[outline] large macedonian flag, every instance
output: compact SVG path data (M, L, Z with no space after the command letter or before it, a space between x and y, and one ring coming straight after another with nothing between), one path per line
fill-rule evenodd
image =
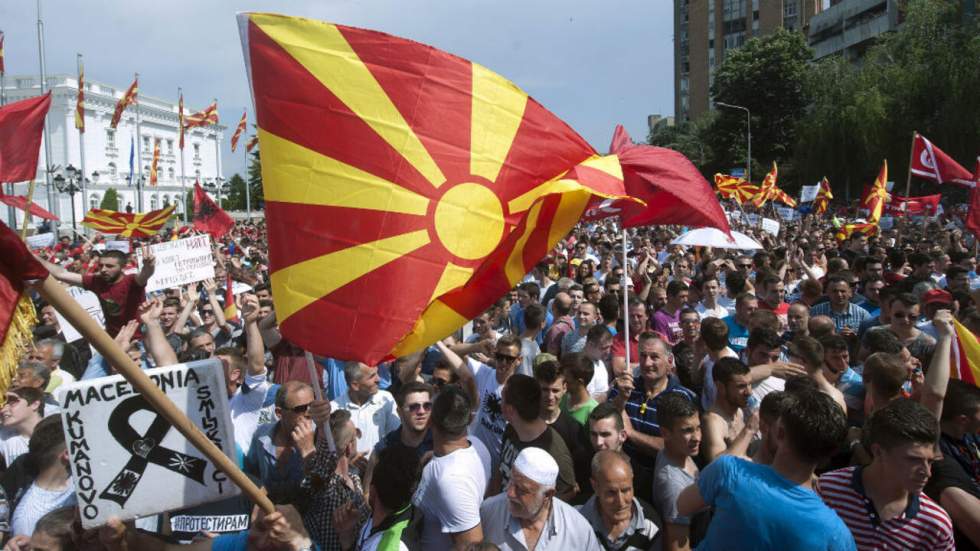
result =
M170 205L163 209L156 210L146 213L128 213L102 209L91 209L86 214L81 224L104 234L115 235L126 238L145 238L156 234L165 224L175 209L175 205Z
M241 14L239 21L255 104L262 159L273 295L282 334L304 349L327 356L370 363L416 351L455 331L515 285L578 221L593 197L625 197L621 166L616 155L601 157L579 135L512 83L482 66L421 44L375 32L304 19L266 14Z

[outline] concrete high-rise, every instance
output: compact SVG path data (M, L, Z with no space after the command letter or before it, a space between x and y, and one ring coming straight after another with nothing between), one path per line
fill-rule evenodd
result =
M741 46L750 38L767 34L781 27L805 32L812 16L831 4L830 0L674 0L674 53L675 115L678 123L696 119L711 108L710 88L715 74L727 51Z

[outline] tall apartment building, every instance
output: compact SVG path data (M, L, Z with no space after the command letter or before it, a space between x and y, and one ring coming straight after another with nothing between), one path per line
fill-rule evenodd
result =
M770 33L781 27L805 32L812 16L831 4L830 0L674 0L675 102L675 115L678 123L695 119L711 109L710 90L715 74L727 51L741 46L750 38Z

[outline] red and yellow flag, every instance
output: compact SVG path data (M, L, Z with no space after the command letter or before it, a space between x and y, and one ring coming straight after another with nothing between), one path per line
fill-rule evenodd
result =
M184 127L188 129L192 128L218 124L219 120L217 108L217 99L203 110L199 112L190 114L184 117Z
M824 177L821 181L817 196L814 202L814 212L818 215L822 215L826 212L830 202L833 198L832 192L827 177Z
M128 213L99 209L93 209L88 212L82 222L85 226L105 234L116 235L126 238L140 238L153 236L162 228L174 211L176 205L171 205L164 208L146 213Z
M183 95L181 91L179 95L178 112L178 123L179 139L178 141L179 149L183 150L185 144L184 135L185 131L184 112L184 106Z
M954 318L953 322L954 330L954 336L952 347L950 377L961 380L974 385L980 387L980 344L976 335Z
M78 91L74 115L75 126L79 131L80 133L84 133L85 129L84 114L84 68L81 60L81 56L79 53L79 62Z
M135 78L133 82L116 104L114 113L109 126L114 129L116 128L126 107L136 104L138 93L138 78Z
M247 123L247 111L242 113L243 114L233 135L231 139L231 151L235 152L240 136L244 133Z
M150 171L150 178L149 182L151 186L156 186L158 182L158 164L160 156L160 139L155 139Z
M718 191L722 198L733 199L740 205L749 200L759 192L759 185L752 184L743 178L717 173L714 177L715 184Z
M0 74L5 73L4 56L4 35L3 31L0 31Z
M258 143L258 137L257 135L253 135L248 141L246 144L246 148L247 152L251 152Z
M889 195L887 191L887 160L884 160L878 175L873 184L869 187L865 187L864 193L861 202L861 208L869 210L868 222L876 224L879 222L883 212L885 204L889 199Z
M840 241L844 241L850 238L853 233L861 233L869 237L873 236L878 234L879 228L876 223L851 223L842 225L835 235L835 238Z
M226 321L238 321L239 317L237 306L235 302L235 296L233 290L233 281L230 273L226 273L225 291L223 313Z
M621 198L626 194L618 156L600 157L588 143L514 84L482 66L424 45L376 32L305 19L250 12L239 16L261 143L272 284L277 316L284 338L307 350L330 357L372 363L417 351L452 333L510 290L578 221L594 196Z

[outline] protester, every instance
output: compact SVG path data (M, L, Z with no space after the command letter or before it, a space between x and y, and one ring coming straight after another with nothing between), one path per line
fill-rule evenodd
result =
M657 516L652 506L634 497L632 469L628 457L620 452L612 451L601 451L593 457L591 468L592 474L592 485L595 490L595 495L579 508L579 512L587 519L604 549L614 549L626 551L648 551L660 548L661 532L656 520Z

